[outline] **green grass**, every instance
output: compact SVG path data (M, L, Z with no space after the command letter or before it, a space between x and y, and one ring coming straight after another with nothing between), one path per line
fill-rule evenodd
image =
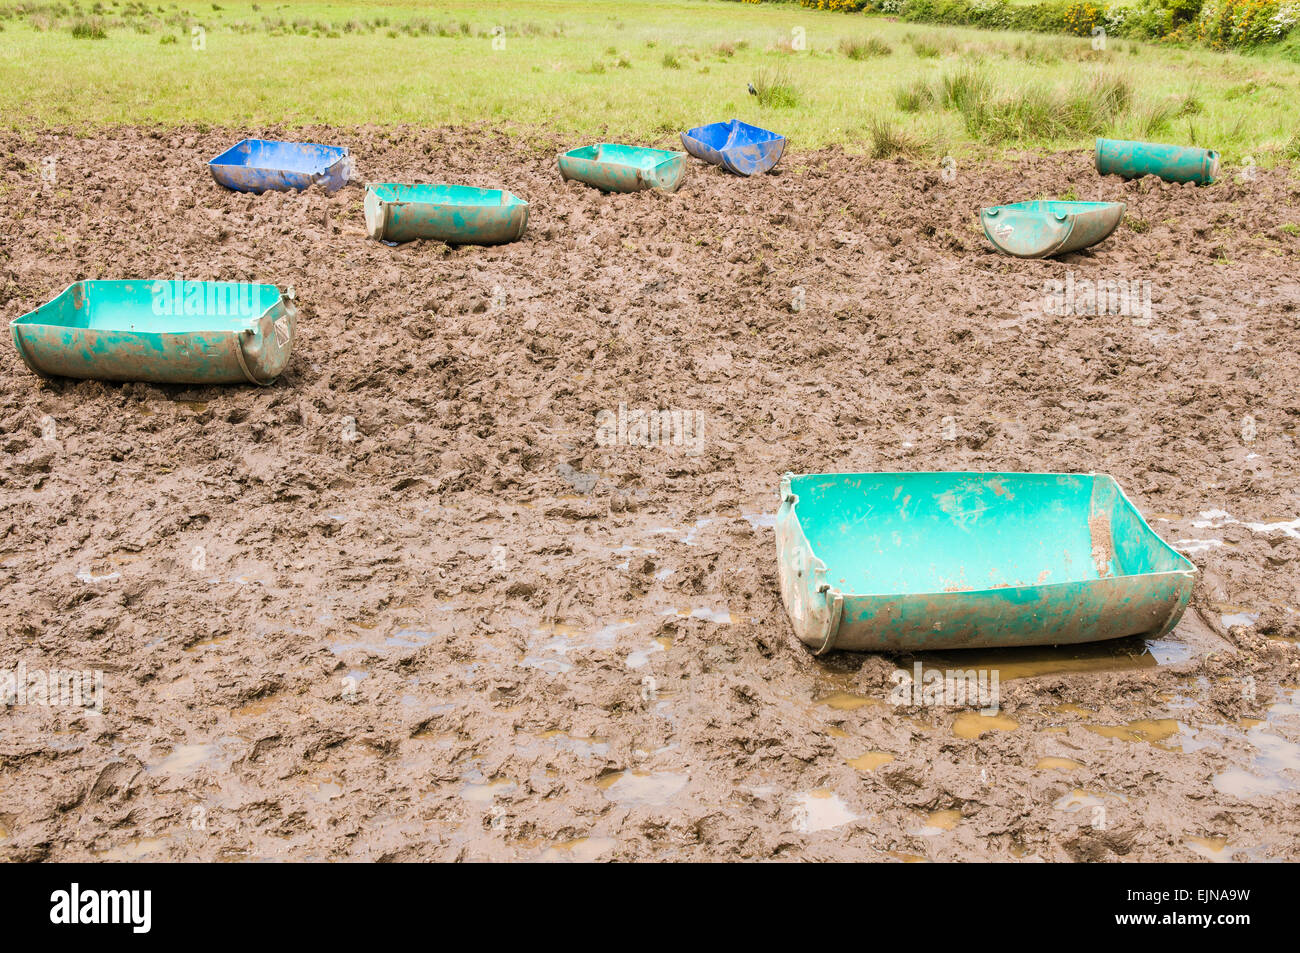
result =
M1092 51L1089 39L911 25L779 4L748 5L716 0L529 0L466 2L219 3L52 3L18 16L10 0L0 2L0 125L30 132L37 127L151 123L223 125L255 129L269 125L399 123L433 125L484 122L509 130L547 127L578 140L610 137L656 145L671 142L677 130L733 116L780 131L800 150L837 142L854 151L952 152L1087 146L1092 135L1157 136L1215 146L1230 164L1249 154L1262 165L1297 152L1294 130L1300 127L1300 65L1286 60L1116 41L1105 51ZM806 50L795 49L796 27L806 36ZM204 30L202 49L195 49L193 28ZM1114 80L1129 94L1116 102Z

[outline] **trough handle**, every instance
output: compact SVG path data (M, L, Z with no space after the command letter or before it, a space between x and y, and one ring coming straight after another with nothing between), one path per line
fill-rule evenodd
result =
M829 583L823 583L818 588L818 592L826 597L829 613L827 634L821 647L815 650L814 655L821 656L831 651L840 626L843 606L843 594L832 589Z

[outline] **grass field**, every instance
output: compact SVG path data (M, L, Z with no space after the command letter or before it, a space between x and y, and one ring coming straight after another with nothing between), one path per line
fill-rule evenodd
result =
M0 33L0 122L11 128L116 123L198 123L227 125L487 122L512 128L547 126L585 138L605 134L666 142L677 129L735 115L783 131L802 149L836 142L858 152L941 154L1017 147L1073 147L1099 134L1168 139L1218 147L1230 163L1250 159L1264 166L1296 152L1300 115L1300 66L1282 61L1112 40L1106 50L1092 50L1089 40L891 23L881 18L818 12L791 5L753 5L695 0L406 4L353 2L343 3L101 5L21 13L10 3ZM975 99L949 96L952 85L974 87ZM746 91L751 81L767 94L761 102Z

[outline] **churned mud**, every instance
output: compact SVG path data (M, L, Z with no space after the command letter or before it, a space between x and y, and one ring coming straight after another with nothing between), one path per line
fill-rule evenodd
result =
M442 181L506 188L533 203L525 239L497 249L367 241L358 184L334 194L248 196L221 191L202 166L246 132L122 129L88 138L59 133L0 136L0 306L12 320L81 278L231 279L293 285L300 307L295 356L274 386L188 388L38 380L5 344L0 365L0 671L102 670L103 714L28 701L0 710L0 856L9 859L851 859L1300 860L1300 506L1296 478L1300 333L1297 329L1300 182L1281 169L1204 188L1098 178L1084 152L943 170L827 152L789 152L775 175L747 181L694 162L679 193L606 196L558 177L555 154L576 144L544 134L511 138L486 130L260 130L261 134L350 145L363 180ZM794 639L779 601L772 522L781 473L855 469L1094 470L1112 474L1157 530L1201 568L1192 608L1166 639L911 659L840 653L820 661ZM1058 261L1024 262L997 255L977 227L979 206L1064 194L1128 202L1128 222L1099 247ZM999 672L999 709L890 704L891 672L915 665ZM1128 313L1087 314L1087 281L1126 282ZM633 446L636 410L670 411L654 447Z

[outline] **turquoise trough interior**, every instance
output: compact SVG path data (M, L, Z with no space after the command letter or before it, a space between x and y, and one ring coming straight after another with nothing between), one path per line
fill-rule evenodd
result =
M244 329L280 301L281 293L275 285L228 282L206 282L175 280L140 280L136 281L87 281L80 283L84 293L62 294L36 310L15 320L14 324L55 326L106 331L131 331L148 333L181 334L202 331Z
M648 171L679 154L671 151L619 144L599 144L575 149L565 153L568 157L612 164L623 165Z
M433 205L482 207L487 206L527 205L522 199L505 190L479 188L465 185L378 183L370 187L380 200L386 202L417 203Z
M1091 475L1017 474L1013 480L989 479L987 474L914 473L901 483L897 474L857 475L851 480L810 475L794 477L790 485L799 498L799 519L814 554L828 566L828 580L841 591L862 594L939 593L1100 579L1089 522L1099 503L1124 503L1107 509L1116 543L1107 576L1121 576L1184 569L1187 560L1158 539L1127 500L1111 498L1109 478L1101 488ZM1154 545L1141 545L1141 530L1145 530Z

